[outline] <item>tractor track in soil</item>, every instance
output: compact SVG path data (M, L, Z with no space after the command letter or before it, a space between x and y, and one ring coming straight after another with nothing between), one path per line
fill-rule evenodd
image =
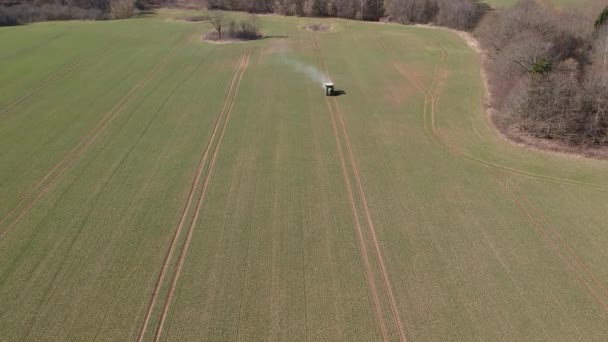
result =
M412 83L416 89L420 92L423 97L424 101L423 106L423 125L425 133L430 141L433 138L430 136L427 124L426 115L429 102L429 91L423 81L410 69L396 62L396 59L393 53L380 38L377 42L385 53L391 60L391 63L396 71L404 78L408 81Z
M58 271L57 275L58 279L50 294L37 312L35 317L32 321L22 339L22 341L26 341L32 329L36 324L40 316L45 310L48 304L54 296L57 290L58 290L74 264L78 259L82 251L86 250L85 246L87 245L91 237L89 234L85 239L78 249L75 255L68 264L67 268L63 272ZM179 87L178 84L166 97L136 141L132 145L114 168L112 172L103 183L103 185L95 197L93 203L97 203L97 198L101 195L106 187L123 164L131 154L144 136L164 106ZM92 206L88 212L83 221L81 222L79 231L81 232L93 210ZM149 182L145 183L144 190L149 186ZM119 225L121 225L125 218L122 218ZM138 240L138 245L142 241ZM133 203L128 207L131 208Z
M72 72L78 69L83 65L101 55L112 48L117 45L129 35L125 33L99 50L91 56L86 57L78 62L61 69L50 76L24 92L23 94L3 105L0 109L0 118L1 118L21 104L35 95L39 91L45 88L54 82L66 76Z
M48 38L43 40L40 44L36 44L18 50L14 52L4 56L0 57L0 63L10 61L36 50L43 47L60 38L66 35L71 29L68 28Z
M499 170L491 170L489 171L496 181L504 194L522 211L534 230L546 243L551 251L559 258L566 272L570 273L598 305L601 310L608 316L608 302L606 296L606 289L579 259L574 250L570 250L566 242L557 237L558 235L549 223L540 218L537 209L528 210L524 198L518 196L525 196L513 182L511 176L503 180L500 175L507 176ZM597 288L594 288L584 279L585 275L590 278ZM566 253L570 254L574 261L567 256ZM553 236L549 230L553 231Z
M365 240L357 211L351 183L347 172L347 168L341 142L340 142L336 123L332 106L326 96L326 103L329 113L331 124L341 163L341 168L346 187L351 213L354 221L359 249L359 253L364 265L366 277L366 281L371 293L377 321L384 342L389 340L386 324L383 316L377 288L373 276L373 271L368 256L367 248L364 240ZM313 48L316 62L320 67L320 63L317 55L316 44L313 36Z
M421 92L425 98L425 111L427 107L427 98L430 93L431 101L430 112L431 128L430 132L440 144L444 146L452 155L475 162L488 169L497 181L505 194L524 213L535 229L538 234L542 236L549 246L564 264L568 271L574 275L578 281L589 293L604 312L608 315L608 288L598 280L583 262L572 246L567 243L557 232L555 228L541 211L537 209L519 188L511 182L502 182L496 173L511 175L520 178L528 179L598 191L607 191L608 187L602 185L582 182L557 177L534 173L508 167L471 156L465 153L458 151L455 147L448 144L442 139L436 124L436 108L447 75L446 72L447 52L440 44L434 43L436 47L440 49L440 60L435 70L432 83L429 89ZM398 72L412 82L421 90L418 82L411 73L403 70L393 63ZM591 288L589 284L580 277L581 273L590 278L596 289ZM424 115L425 130L428 130L426 110ZM391 54L390 50L379 40L385 52ZM569 254L573 260L568 259L563 253ZM596 290L600 290L599 296ZM532 209L527 211L526 207Z
M334 103L342 132L345 139L348 154L362 204L375 251L378 262L380 266L384 284L389 298L389 302L395 323L398 329L399 337L400 341L406 341L405 329L403 328L392 287L385 264L377 237L375 226L372 219L371 214L365 195L357 163L354 155L346 126L344 120L343 112L336 98L332 98ZM323 62L325 70L328 71L324 61Z
M386 289L389 297L389 302L395 323L398 328L399 338L400 341L406 341L405 329L402 324L399 311L397 307L396 301L388 274L377 237L375 228L367 202L360 177L358 167L355 160L348 134L344 121L342 110L334 97L334 103L337 110L338 118L345 138L347 150L358 189L369 229L376 255L379 262L384 283Z
M442 141L435 123L435 112L439 98L443 89L444 79L446 72L447 52L441 48L439 44L432 42L433 45L438 48L440 52L440 56L439 60L435 65L430 85L423 92L425 98L425 102L423 114L423 121L425 133L431 142L436 143L448 149L449 152L453 154L453 148Z
M392 52L381 39L375 40L385 52L391 60L391 63L398 73L412 82L416 89L418 89L423 95L427 95L426 85L424 83L413 71L406 67L402 66L395 61L394 55Z
M239 301L236 328L235 341L239 341L240 326L243 309L243 300L245 296L245 292L249 259L250 255L251 246L251 233L253 229L253 221L254 211L256 200L256 195L258 190L258 186L257 184L259 176L259 159L256 163L256 168L255 175L253 178L253 198L251 206L251 212L249 216L249 223L248 228L245 239L247 245L245 253L244 264L242 273L241 278L240 290L238 295Z
M52 185L56 183L61 177L75 162L97 139L106 129L110 124L122 111L131 98L134 93L146 86L173 55L189 35L185 34L163 59L160 60L126 95L124 95L114 107L104 115L97 125L85 135L75 147L71 150L57 163L47 173L35 186L22 195L18 201L0 220L0 225L4 223L19 207L23 203L28 202L16 215L13 219L0 234L0 242L7 234L33 206L36 202L48 192ZM33 194L38 190L40 190L37 194ZM49 183L45 183L50 178Z
M515 176L542 182L562 185L584 189L604 192L608 192L608 185L579 181L561 177L532 172L508 166L478 158L464 152L460 151L454 146L449 145L440 135L436 122L436 109L441 91L437 89L437 74L443 74L439 83L444 83L447 69L438 72L436 68L431 86L427 89L422 88L423 83L418 79L414 73L405 66L397 63L395 55L382 40L377 40L381 47L392 61L393 66L407 81L412 82L424 97L423 119L425 132L432 140L436 140L442 145L455 157L471 161L489 169L493 169L500 170ZM447 52L439 43L433 44L440 49L441 55L439 64L446 63L447 59ZM430 114L431 129L429 129L428 118ZM430 101L430 113L428 115L429 107ZM434 136L432 139L430 135Z
M340 158L342 169L344 179L345 179L351 212L353 217L357 234L359 247L360 249L366 272L368 285L372 293L376 314L384 341L388 341L388 335L385 321L384 320L378 293L373 276L372 268L368 256L367 258L368 253L359 218L357 211L351 183L346 168L347 168L341 142L340 141L334 114L333 109L329 100L326 100L329 111L332 127Z
M90 235L86 237L84 241L77 250L76 254L72 258L63 272L59 271L57 273L58 280L49 295L44 302L29 326L21 341L26 341L31 331L38 321L41 315L45 310L49 303L55 295L55 294L68 275L75 262L79 259L80 253L86 250L85 246L86 246L91 238ZM138 144L141 139L154 121L156 116L160 111L160 107L155 115L151 120L144 131L141 134L137 140L119 162L111 173L109 177L107 177L94 199L93 203L96 203L98 199L114 176ZM85 219L81 222L79 231L81 231L86 224L90 215L93 211L94 204L88 211ZM119 224L120 226L126 217L123 217ZM146 183L144 189L148 187L149 183ZM165 102L171 97L170 96L166 97ZM129 207L129 210L132 206L133 202Z
M456 146L451 145L442 138L437 127L436 120L436 108L441 92L440 88L444 86L447 76L447 52L440 44L436 43L436 47L441 50L441 56L440 63L442 66L440 69L438 79L439 85L435 87L435 91L431 101L431 122L432 132L438 142L442 145L454 156L469 160L487 168L499 169L514 176L550 183L581 188L590 190L601 191L608 191L608 186L600 184L595 184L542 174L527 171L506 166L475 157L459 150Z
M608 300L608 288L600 281L598 279L587 266L571 244L564 240L558 232L557 228L551 222L547 216L538 207L534 205L526 194L515 184L511 183L513 189L517 192L516 195L524 202L525 206L531 209L531 214L538 219L538 222L548 228L552 236L554 241L562 246L580 268L592 281L601 291L602 295Z
M210 52L204 58L200 60L195 69L174 89L173 93L178 90L180 86L184 84L192 78L208 59L209 55L213 52L214 51ZM132 262L132 257L129 261L129 266L126 268L117 288L113 295L111 303L114 303L118 294L121 285L126 277L128 270L131 266ZM107 317L110 310L110 304L106 309L106 310L96 332L93 342L97 340L98 335ZM143 237L138 240L137 249L138 249L140 244ZM144 189L148 187L149 183L147 181ZM164 149L161 153L162 156L164 154L165 150ZM159 167L158 163L155 168ZM188 112L184 109L184 113ZM143 193L143 189L141 192Z
M513 201L524 213L529 220L537 229L537 233L543 236L557 255L567 266L573 272L577 272L575 275L579 281L588 291L606 314L608 314L608 304L606 300L608 297L608 288L599 281L583 262L580 257L575 251L558 233L556 229L542 212L532 204L530 200L520 188L509 179L504 185L506 192ZM480 162L482 161L458 151L455 147L449 145L442 139L436 126L435 114L436 112L435 107L441 93L442 83L445 82L447 68L440 67L434 94L432 98L431 113L431 124L433 131L439 142L443 145L453 154L461 155L465 158ZM603 301L599 298L597 293L579 276L581 273L585 274L599 290L602 296L606 297ZM437 43L436 45L441 51L441 56L440 65L446 65L447 59L447 51ZM514 174L511 172L505 172L512 175L527 178L529 177L518 174ZM563 253L569 254L573 260L569 260ZM559 185L568 185L572 186L572 184L565 184L560 182ZM494 169L490 168L490 172L497 171ZM532 209L527 211L526 207Z
M550 246L553 251L565 265L568 271L574 275L579 282L604 312L608 315L608 305L589 284L582 279L580 275L582 273L588 276L602 296L608 296L608 290L590 271L582 261L573 248L562 239L554 228L550 228L554 234L553 238L546 231L538 220L538 216L543 214L534 207L528 198L523 198L535 213L531 213L506 184L501 182L496 173L505 174L512 176L566 186L598 191L608 191L608 186L584 182L558 177L530 172L502 165L474 157L458 150L453 146L448 145L440 136L436 123L436 108L443 84L445 83L446 71L445 67L436 67L430 89L426 91L420 88L420 83L410 71L405 70L395 62L393 62L394 67L404 78L413 83L425 98L423 118L425 131L429 136L427 121L428 98L430 93L431 101L430 115L431 125L431 132L437 141L447 149L449 153L456 157L472 161L486 168L497 180L505 194L522 210L537 232ZM439 65L445 65L447 58L447 52L440 44L436 44L441 53ZM394 60L392 53L383 42L379 41L384 51ZM563 254L564 247L575 261L575 266ZM553 227L545 216L541 223L548 227ZM562 249L557 245L562 243Z
M365 218L367 223L368 233L371 239L374 254L379 266L385 291L387 296L393 319L398 335L400 341L407 341L406 332L403 326L395 297L384 260L379 242L378 241L375 227L367 201L362 183L358 166L353 152L352 147L340 105L336 98L332 97L334 111L329 99L325 97L328 106L343 168L345 179L348 179L348 173L346 170L344 154L342 150L339 135L336 128L336 117L339 124L339 130L344 139L344 143L351 166L360 200L363 208ZM315 51L317 62L325 74L329 75L329 70L327 65L321 54L320 48L313 34L313 50ZM351 210L354 210L355 217L358 217L352 189L348 191L349 193L349 199L351 203ZM361 244L365 245L365 241L361 240ZM347 180L347 187L350 182Z
M214 170L215 162L221 146L228 122L231 116L233 108L243 76L249 64L249 59L252 51L248 51L242 62L240 73L230 104L228 108L225 120L216 145L211 158L208 170L203 181L202 187L195 211L194 216L191 221L184 245L178 258L178 262L172 282L167 295L166 301L163 307L161 318L155 334L154 341L159 341L163 330L165 321L168 315L169 308L170 308L177 283L182 270L185 258L189 249L196 224L197 224L203 202L206 194L207 188Z
M438 43L433 43L440 50L440 60L437 67L434 85L431 97L431 102L430 117L432 132L439 143L445 146L451 151L457 151L455 147L450 145L441 138L436 122L436 108L444 88L447 77L447 62L448 52Z
M206 191L216 158L238 91L244 73L249 61L250 50L246 55L240 57L231 80L222 105L219 111L210 137L205 147L193 179L187 199L178 224L164 259L141 326L138 333L137 342L143 341L150 322L151 317L163 285L180 236L197 191L212 144L219 130L219 136L215 145L207 171L203 179L199 197L195 209L193 217L188 228L187 236L182 247L168 293L163 306L160 320L154 336L155 341L160 338L170 304L190 241Z

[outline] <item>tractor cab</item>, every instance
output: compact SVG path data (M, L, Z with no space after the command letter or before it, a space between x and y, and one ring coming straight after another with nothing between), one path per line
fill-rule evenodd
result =
M326 83L324 84L325 90L325 95L328 96L333 96L334 94L334 84L332 83Z

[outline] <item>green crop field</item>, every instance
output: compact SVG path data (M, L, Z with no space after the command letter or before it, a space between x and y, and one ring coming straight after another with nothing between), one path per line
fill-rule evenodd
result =
M505 141L490 125L484 113L479 56L455 33L423 28L347 21L260 16L260 25L268 39L230 44L209 44L200 39L212 26L175 20L186 13L163 10L156 15L114 22L55 22L0 29L0 340L5 341L428 341L606 341L608 329L608 162L533 151ZM327 73L344 95L326 98L317 75ZM314 32L303 29L309 23L331 24L331 32Z

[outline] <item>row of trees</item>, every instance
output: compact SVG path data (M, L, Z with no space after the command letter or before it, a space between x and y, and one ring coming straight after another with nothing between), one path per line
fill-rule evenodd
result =
M0 7L0 26L10 26L42 21L67 20L94 20L117 19L127 18L133 16L137 3L133 0L24 0L22 1L15 1Z
M489 74L493 105L500 114L496 121L504 128L516 128L542 138L558 139L573 144L608 145L608 8L598 18L597 11L589 11L593 16L572 10L557 10L540 2L524 0L512 8L488 14L478 27L476 32L489 56L487 68Z
M405 23L425 23L434 22L439 25L457 28L472 28L480 17L482 6L472 0L207 0L207 7L213 9L246 11L254 13L269 12L285 15L291 15L317 17L325 16L376 21L382 18L387 17L394 21Z
M375 20L379 19L384 9L382 1L376 0L274 0L208 0L208 8L212 9L233 10L245 11L255 13L272 12L283 15L309 16L313 17L320 16L327 16L357 19Z
M462 29L468 29L473 28L483 12L483 7L475 0L202 0L209 9L245 11L252 13L275 13L285 15L291 15L317 17L323 16L376 21L384 18L403 23L426 23L433 22L439 25ZM178 4L180 0L18 0L23 8L33 12L44 6L51 6L67 8L90 9L97 10L108 18L122 18L132 16L135 7L142 8Z
M36 6L53 5L86 9L96 9L108 12L110 12L114 9L121 7L129 7L134 8L143 2L136 0L16 0L15 4Z
M391 20L403 23L433 23L437 25L450 27L460 29L472 29L487 9L487 6L471 0L392 0L387 5L387 14Z

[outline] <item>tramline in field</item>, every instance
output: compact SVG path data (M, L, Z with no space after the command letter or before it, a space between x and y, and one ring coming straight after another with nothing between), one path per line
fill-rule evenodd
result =
M152 341L272 341L577 340L602 341L608 334L608 228L605 218L608 194L608 163L542 152L507 143L485 117L479 54L454 32L400 25L274 16L259 16L265 39L221 43L207 41L205 35L214 29L208 21L187 22L179 18L201 14L182 10L160 10L155 14L132 20L89 22L50 22L0 29L0 56L20 56L0 62L0 337L5 341L71 340ZM302 28L322 24L327 30L313 31ZM242 14L231 14L237 20L249 18Z

